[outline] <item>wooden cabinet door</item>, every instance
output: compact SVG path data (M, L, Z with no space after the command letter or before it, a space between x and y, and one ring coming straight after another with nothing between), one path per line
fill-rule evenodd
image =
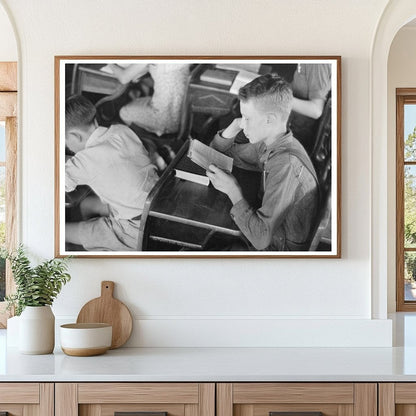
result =
M316 416L320 415L325 416L377 416L377 383L219 383L217 387L217 416L280 416L279 414L287 416Z
M379 383L379 416L416 416L416 383Z
M4 414L10 416L54 416L54 387L53 383L0 383L0 415Z
M156 416L160 415L173 416L215 416L215 383L123 383L56 383L55 388L55 416L113 416L118 412L125 412L132 415L136 413L140 416Z

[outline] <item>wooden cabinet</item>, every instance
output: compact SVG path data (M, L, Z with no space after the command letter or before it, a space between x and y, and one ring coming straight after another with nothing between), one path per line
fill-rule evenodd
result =
M416 382L411 383L379 383L379 416L416 416Z
M319 416L416 416L416 383L344 383L340 382L318 383L178 383L139 383L133 382L111 383L0 383L0 415L15 416L112 416L122 414L145 416L282 416Z
M280 416L278 412L282 412L286 415L331 416L377 416L377 383L205 383L56 383L55 388L55 416L113 416L124 412L129 415L146 416L146 412L169 416Z
M165 413L169 416L215 416L215 383L127 383L56 383L55 388L55 416L112 416L118 412L128 412L132 415L136 412L145 412L138 415L145 416L147 412L156 413Z
M15 416L54 416L54 387L53 383L0 383L0 415Z
M323 416L377 416L377 383L219 383L217 387L216 403L217 407L217 416L274 416L272 412L282 412L286 415L300 416L304 413L309 416L318 416L320 411Z

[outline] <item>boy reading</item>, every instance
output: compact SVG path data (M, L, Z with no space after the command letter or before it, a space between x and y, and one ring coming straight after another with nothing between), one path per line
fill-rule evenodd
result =
M70 192L80 185L88 185L96 194L88 196L82 201L80 208L84 220L80 222L66 222L66 242L84 246L87 251L128 251L137 250L141 214L147 195L158 179L155 166L151 162L141 141L131 129L123 125L113 125L108 128L98 126L96 119L96 110L93 104L83 96L73 96L67 99L65 109L65 136L66 146L76 154L65 163L65 191Z
M292 108L293 96L290 85L276 74L268 74L259 77L247 84L239 90L240 107L242 118L236 119L225 129L217 134L212 141L211 146L233 157L235 166L250 170L256 169L263 172L262 195L261 207L257 209L252 208L244 198L237 180L231 175L211 165L207 174L215 188L227 194L233 204L230 214L237 225L256 250L290 251L308 251L310 234L318 209L318 188L316 174L306 151L287 129L287 121ZM235 139L242 129L250 143L238 143Z

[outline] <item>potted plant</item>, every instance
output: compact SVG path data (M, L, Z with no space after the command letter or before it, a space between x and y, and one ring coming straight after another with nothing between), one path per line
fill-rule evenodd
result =
M16 250L10 252L4 251L1 255L10 261L11 268L16 286L16 292L5 297L8 309L14 311L15 315L19 316L19 351L27 354L44 354L51 353L54 348L55 319L51 307L53 302L63 287L70 279L67 262L68 258L46 260L36 266L32 266L23 246L19 246Z

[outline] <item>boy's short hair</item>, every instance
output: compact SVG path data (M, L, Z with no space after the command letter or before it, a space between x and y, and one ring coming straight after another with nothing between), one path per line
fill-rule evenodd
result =
M244 86L240 88L238 95L240 100L244 102L252 99L258 102L264 109L278 112L281 116L283 121L287 120L292 109L293 97L292 89L288 82L278 75L274 73L266 74L256 78Z
M65 130L67 131L73 128L86 128L92 124L96 116L96 109L94 105L86 98L80 95L73 95L66 100L65 107Z

